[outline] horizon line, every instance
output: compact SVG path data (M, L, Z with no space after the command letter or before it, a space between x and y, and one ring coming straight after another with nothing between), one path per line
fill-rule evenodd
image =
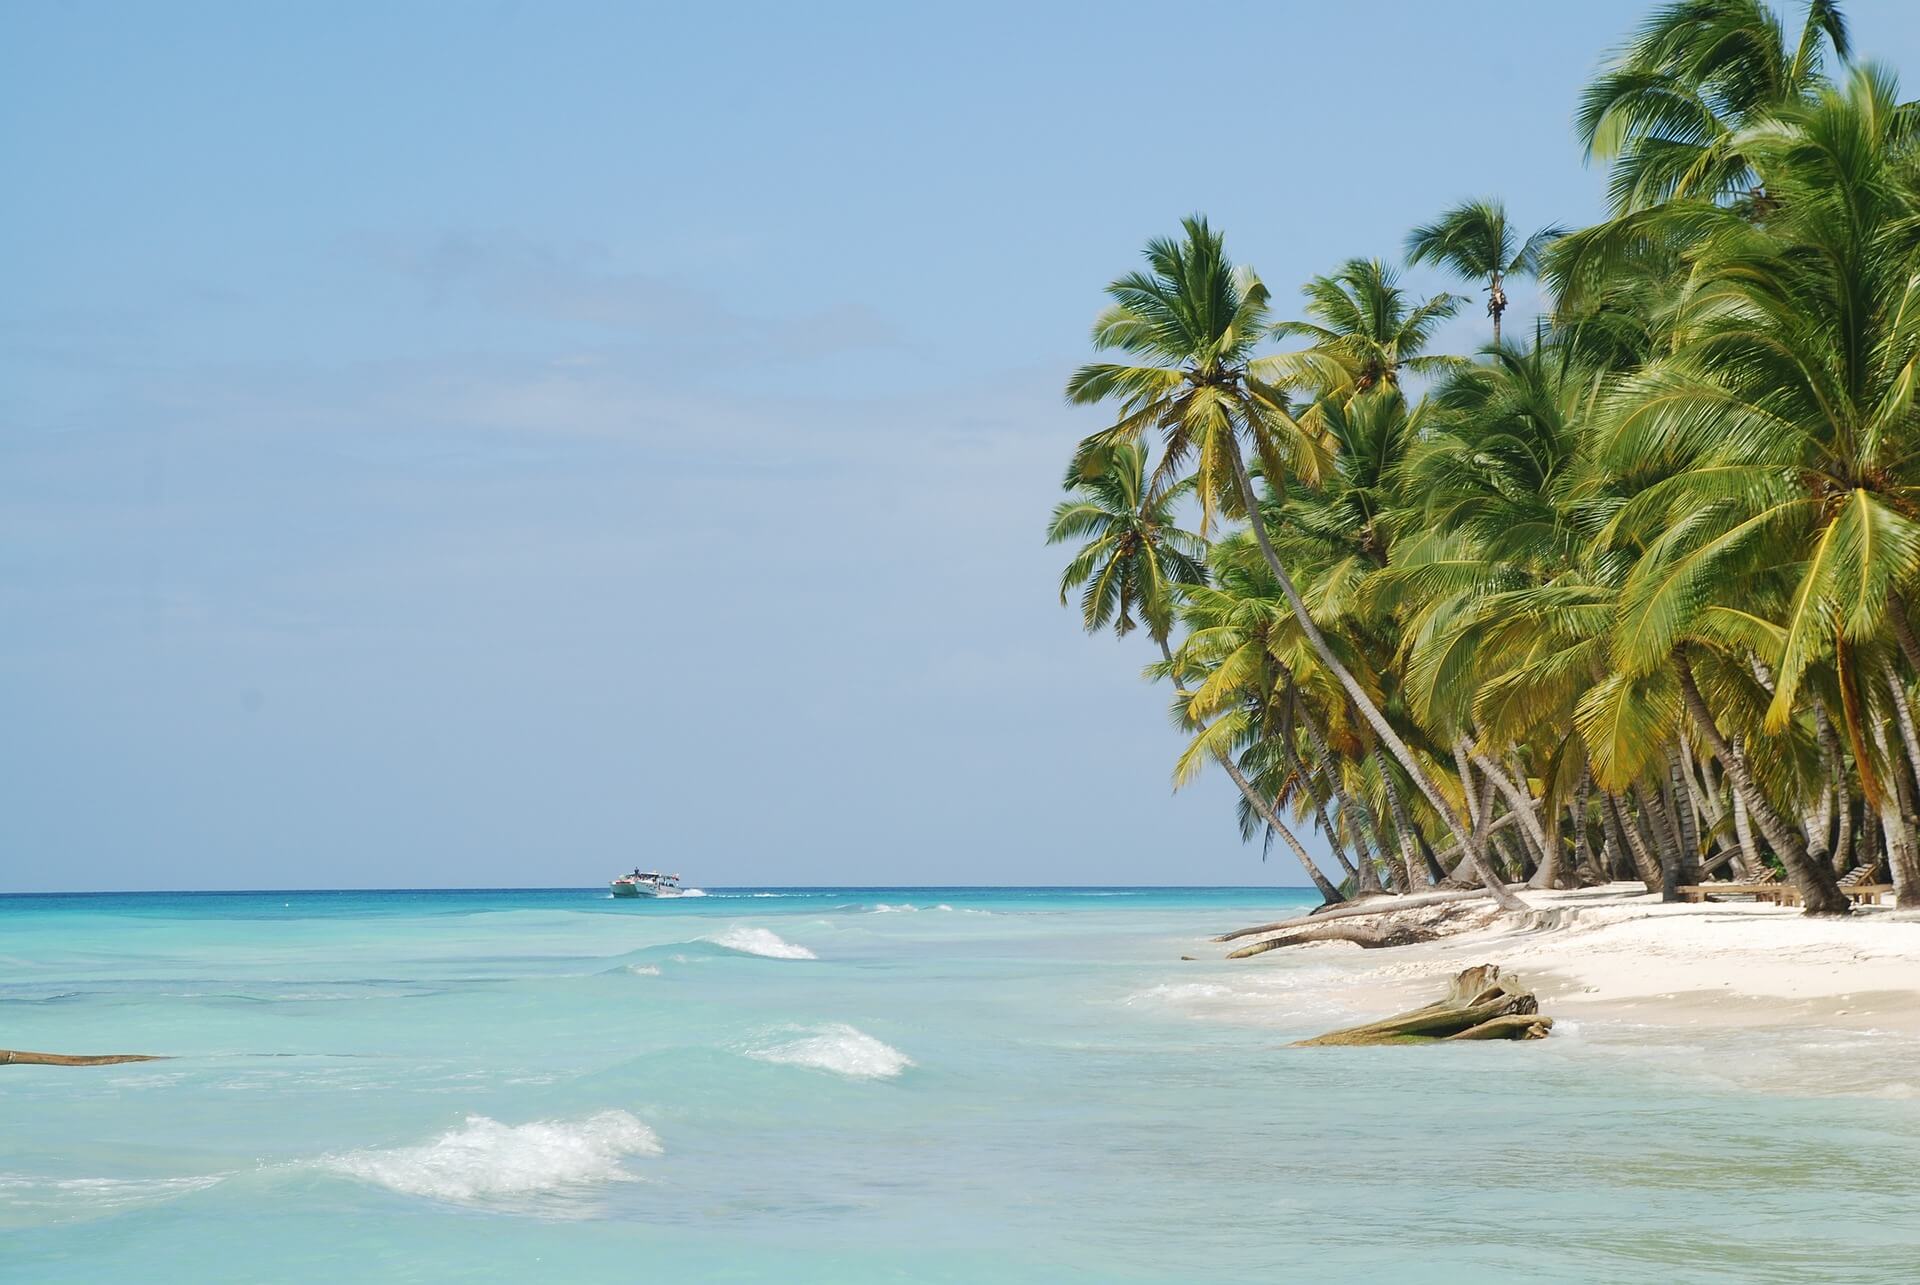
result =
M597 890L604 885L396 886L176 888L15 891L0 891L0 898L166 895L230 895L441 892L573 892ZM1032 884L785 884L713 885L714 891L838 891L859 890L910 891L914 890L1041 891L1189 890L1194 891L1315 891L1311 885L1259 884L1117 884L1076 883Z

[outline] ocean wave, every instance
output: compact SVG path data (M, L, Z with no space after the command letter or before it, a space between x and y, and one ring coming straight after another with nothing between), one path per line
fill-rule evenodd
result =
M464 1203L571 1191L610 1182L634 1180L622 1163L630 1156L660 1154L662 1147L652 1129L623 1110L610 1110L577 1120L537 1121L512 1127L484 1116L468 1116L464 1125L424 1145L329 1155L318 1162L322 1168L403 1194Z
M801 960L812 960L818 958L811 950L787 941L766 928L736 925L721 932L702 939L729 950L770 958Z
M624 966L621 971L635 976L659 976L661 972L660 968L655 965L629 964Z
M48 1212L59 1222L71 1221L166 1200L197 1192L219 1183L226 1175L212 1175L150 1179L79 1178L67 1179L39 1179L16 1175L0 1175L0 1204L14 1211Z
M683 888L663 893L665 897L682 898L706 897L710 895L704 890L696 888Z
M849 1025L832 1024L817 1028L808 1036L789 1042L749 1051L748 1055L761 1061L814 1068L857 1079L894 1078L916 1063L901 1051Z

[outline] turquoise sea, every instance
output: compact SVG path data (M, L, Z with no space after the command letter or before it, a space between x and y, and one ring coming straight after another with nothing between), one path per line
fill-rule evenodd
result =
M1290 889L730 889L658 902L613 901L601 890L156 894L0 898L0 1048L164 1052L175 1060L97 1069L0 1067L0 1278L10 1281L551 1281L1010 1282L1027 1281L1909 1281L1920 1279L1920 1120L1911 1052L1856 1035L1706 1034L1568 1023L1543 1045L1287 1050L1286 1041L1353 1018L1337 994L1341 951L1225 964L1204 936L1309 904Z

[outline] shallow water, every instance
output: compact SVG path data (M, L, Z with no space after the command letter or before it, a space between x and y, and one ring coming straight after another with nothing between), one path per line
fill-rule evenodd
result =
M591 891L151 895L0 898L0 1047L172 1053L177 1060L100 1069L0 1068L0 1279L29 1281L650 1280L774 1281L1186 1281L1261 1274L1316 1281L1908 1281L1920 1278L1920 1073L1911 1044L1856 1034L1703 1032L1580 1021L1541 1045L1285 1050L1286 1040L1347 1020L1337 983L1360 958L1331 950L1227 965L1200 938L1304 904L1289 890L748 890L655 902L617 902Z

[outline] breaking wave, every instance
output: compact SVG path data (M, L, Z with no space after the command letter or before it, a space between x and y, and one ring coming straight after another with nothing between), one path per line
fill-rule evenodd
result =
M811 950L787 941L765 928L737 925L703 939L726 949L769 958L814 960L818 957Z
M817 1028L808 1036L789 1042L750 1051L749 1056L765 1062L814 1068L857 1079L879 1079L896 1077L915 1063L899 1050L849 1025L832 1024Z
M457 1202L472 1202L559 1192L634 1178L621 1164L629 1156L659 1154L662 1149L653 1130L624 1110L610 1110L577 1120L538 1121L513 1127L483 1116L469 1116L463 1125L424 1145L359 1151L324 1157L318 1164L326 1169L403 1194Z

